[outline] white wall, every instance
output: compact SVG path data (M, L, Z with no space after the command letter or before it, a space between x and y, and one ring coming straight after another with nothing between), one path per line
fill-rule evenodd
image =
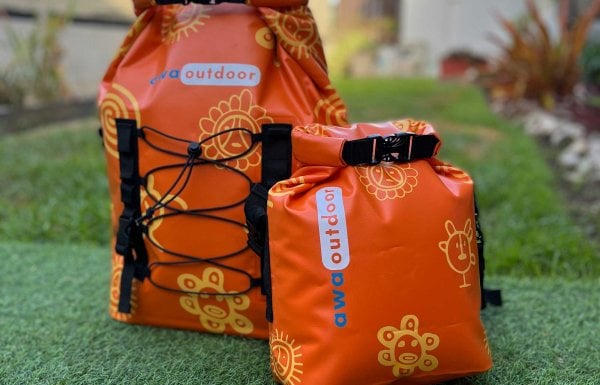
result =
M450 51L461 49L466 49L485 56L495 56L499 51L495 45L489 40L489 33L504 37L506 36L494 14L498 12L512 21L525 13L525 0L403 0L401 9L400 40L404 45L423 44L426 54L426 64L425 73L431 75L437 74L440 59ZM552 0L535 0L545 19L556 22L556 9Z

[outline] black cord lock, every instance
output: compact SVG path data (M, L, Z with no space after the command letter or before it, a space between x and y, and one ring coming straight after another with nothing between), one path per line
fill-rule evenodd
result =
M190 157L195 159L200 157L202 153L201 145L197 142L191 142L188 146L187 152Z

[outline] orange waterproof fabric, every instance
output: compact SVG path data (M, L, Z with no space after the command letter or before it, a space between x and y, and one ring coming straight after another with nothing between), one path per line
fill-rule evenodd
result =
M140 14L102 80L98 99L105 148L112 208L113 245L122 209L115 118L135 119L138 126L149 126L174 137L197 142L227 129L240 126L258 134L262 124L275 123L304 124L314 122L345 125L345 106L329 82L320 38L310 11L306 6L278 9L237 4L153 6L147 3L143 8L136 8ZM217 165L195 167L189 182L180 194L167 194L182 167L149 171L165 165L181 164L184 160L155 149L150 143L175 152L186 153L186 144L171 140L146 129L144 140L139 140L139 165L144 184L141 190L142 212L166 194L172 209L161 207L148 225L144 241L149 257L152 281L171 290L160 289L147 279L142 282L134 279L131 314L119 313L117 309L124 258L113 251L110 314L116 319L126 322L266 338L269 332L265 318L265 301L257 286L244 295L207 297L193 294L198 291L219 292L241 291L248 286L248 277L235 271L240 270L256 278L260 277L260 260L250 249L218 261L231 269L185 259L164 250L200 257L227 255L246 246L243 205L208 213L230 221L187 215L168 215L177 210L222 206L243 200L249 191L249 182L239 175ZM203 144L203 157L211 159L220 158L248 149L250 138L242 133L234 132ZM253 183L261 180L261 148L258 144L244 156L225 163L245 174Z
M246 0L245 2L246 4L258 7L269 7L274 8L303 6L308 4L308 0ZM155 6L156 4L155 0L133 0L135 13L138 14L142 12L146 9Z
M345 166L339 157L343 141L375 135L390 135L400 131L438 135L428 123L404 120L382 124L359 124L344 129L316 124L295 128L292 135L294 156L304 164L289 180L278 183L270 190L268 207L273 307L270 342L272 370L276 379L285 384L369 385L374 384L414 384L433 383L485 371L491 367L491 358L486 336L480 317L480 291L474 210L473 181L464 171L434 158L403 163L384 163L355 167ZM316 141L321 143L319 151L314 151Z

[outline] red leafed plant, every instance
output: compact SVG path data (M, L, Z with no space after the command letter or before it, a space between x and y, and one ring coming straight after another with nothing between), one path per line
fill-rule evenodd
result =
M549 30L533 0L527 0L528 19L525 25L521 27L499 15L499 19L510 38L507 43L493 36L494 41L502 48L503 54L496 62L494 68L485 78L484 84L489 90L492 98L507 101L526 99L537 100L545 109L553 109L558 99L572 94L575 85L580 81L581 73L579 58L586 41L587 33L595 17L600 11L600 0L593 0L585 11L570 25L568 21L569 0L560 0L559 25L559 39L552 39Z

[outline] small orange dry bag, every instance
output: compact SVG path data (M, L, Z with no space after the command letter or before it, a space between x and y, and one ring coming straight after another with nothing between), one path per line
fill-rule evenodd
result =
M190 1L156 0L135 0L138 17L103 78L98 96L112 205L113 256L110 315L125 322L267 338L268 326L264 318L265 301L260 291L260 259L247 247L243 204L252 183L286 177L291 170L277 152L286 145L292 125L314 123L345 124L345 106L329 82L320 38L306 0L199 1L183 6Z
M441 141L431 125L419 121L404 120L383 124L355 124L350 129L314 124L294 128L292 135L293 155L303 166L289 179L276 184L268 193L268 250L265 270L270 270L271 283L266 289L272 300L270 337L271 365L274 377L283 384L373 385L390 384L429 384L486 371L492 364L486 333L480 319L481 293L478 242L472 179L463 171L435 158Z

